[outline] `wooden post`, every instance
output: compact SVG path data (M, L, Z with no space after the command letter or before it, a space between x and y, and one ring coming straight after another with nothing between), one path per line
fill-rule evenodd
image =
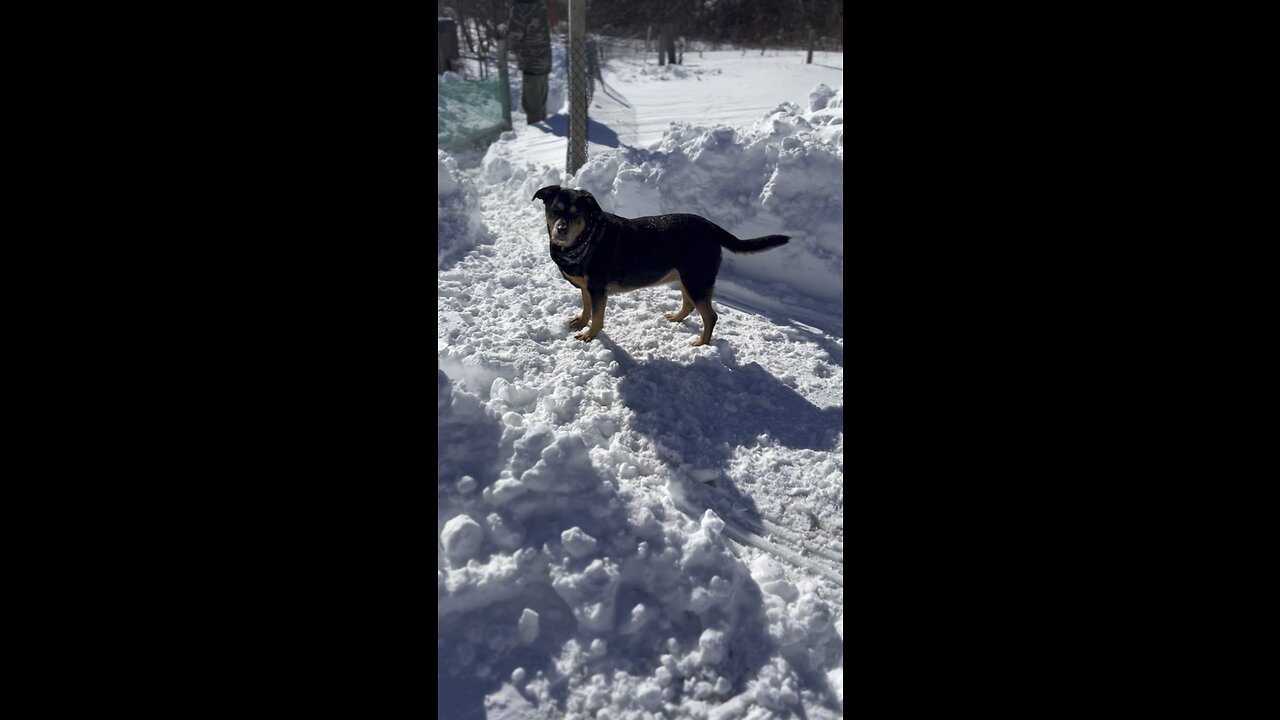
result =
M438 18L438 76L446 71L453 70L453 62L460 56L456 23L451 18Z
M501 27L497 50L498 54L498 66L500 97L503 119L507 130L512 129L511 100L510 86L508 72L508 43L505 27Z
M815 39L815 35L814 31L811 27L808 32L808 54L806 64L812 64L813 58Z

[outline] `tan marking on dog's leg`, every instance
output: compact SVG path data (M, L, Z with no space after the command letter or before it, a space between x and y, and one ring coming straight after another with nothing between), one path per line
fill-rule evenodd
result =
M679 322L685 319L693 310L695 306L682 281L679 285L683 299L683 304L681 309L675 313L667 313L663 316L671 322Z
M704 345L709 343L718 317L713 308L711 302L711 297L709 293L706 298L695 302L695 307L699 312L703 321L703 331L701 337L693 342L692 346L697 346Z
M579 316L570 319L569 327L576 330L585 327L591 315L591 305L590 295L585 288L581 288L583 308Z
M604 321L605 309L608 296L601 294L597 300L592 300L591 305L592 314L591 319L591 324L589 328L575 337L585 342L589 342L597 336L602 329Z

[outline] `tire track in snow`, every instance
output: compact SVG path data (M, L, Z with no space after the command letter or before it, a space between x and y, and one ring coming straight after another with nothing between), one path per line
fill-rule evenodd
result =
M804 551L827 559L839 564L843 565L843 544L834 540L832 536L824 534L831 542L827 544L819 544L812 542L807 542L800 533L762 517L761 522L762 528L770 534L784 538L787 543ZM834 544L840 548L840 555L826 548Z
M769 521L747 517L735 509L726 513L723 509L735 507L728 499L713 491L710 486L699 483L704 491L709 491L711 495L692 500L689 490L681 489L678 483L668 483L668 495L678 509L692 519L700 519L706 510L712 510L725 524L725 535L740 545L755 548L800 569L807 570L827 579L843 590L843 557L806 544L795 531ZM774 529L766 531L762 521ZM770 533L767 538L762 532Z
M771 541L752 532L742 529L732 522L726 521L724 532L728 537L741 545L753 547L799 568L808 570L829 580L843 589L844 585L842 575L830 566L802 556L793 549Z
M802 567L812 569L827 577L835 576L837 584L843 587L843 557L830 552L811 542L807 542L794 531L767 520L752 527L740 518L732 518L732 524L742 537L750 539L750 544L775 556Z

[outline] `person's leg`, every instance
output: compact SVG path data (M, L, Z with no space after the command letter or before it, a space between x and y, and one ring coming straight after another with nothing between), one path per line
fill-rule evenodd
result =
M522 106L530 125L545 119L547 115L546 107L548 92L548 74L531 75L526 73L523 77Z

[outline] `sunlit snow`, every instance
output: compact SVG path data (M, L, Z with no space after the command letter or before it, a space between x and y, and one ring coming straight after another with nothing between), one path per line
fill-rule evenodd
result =
M588 162L574 177L564 174L566 115L529 128L514 102L516 127L482 154L458 158L438 150L438 711L441 718L834 718L843 716L843 119L843 54L818 52L809 66L800 51L686 53L684 65L657 67L654 56L610 57L592 103ZM673 212L699 213L741 237L789 234L789 245L748 257L726 252L714 299L720 316L710 346L690 347L702 328L697 312L677 324L662 317L681 308L680 291L667 285L609 296L604 331L591 344L575 340L567 322L581 308L581 293L562 278L550 258L537 188L553 184L590 190L606 210L628 217ZM558 61L551 97L565 98L563 69Z

